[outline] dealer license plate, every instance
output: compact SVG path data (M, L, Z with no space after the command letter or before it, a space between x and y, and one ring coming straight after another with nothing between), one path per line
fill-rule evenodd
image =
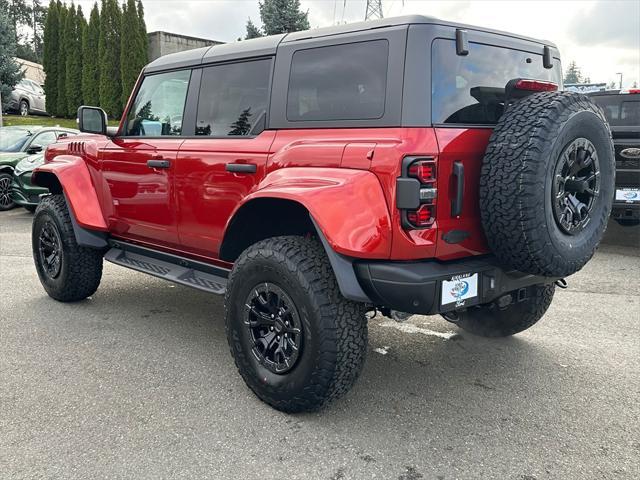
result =
M470 299L477 297L478 293L478 273L470 274L471 273L453 276L450 280L442 280L441 304L444 306L454 303L458 306L462 306Z
M640 202L640 188L624 188L616 190L616 195L615 197L616 201L622 201L630 203Z

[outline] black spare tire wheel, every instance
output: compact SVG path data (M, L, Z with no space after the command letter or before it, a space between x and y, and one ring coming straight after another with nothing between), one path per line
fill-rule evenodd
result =
M508 108L493 131L483 161L480 183L480 202L482 223L491 250L507 265L522 272L553 277L562 277L575 273L583 267L593 255L605 231L612 206L615 178L615 160L610 130L601 109L583 95L570 92L545 92L530 95Z

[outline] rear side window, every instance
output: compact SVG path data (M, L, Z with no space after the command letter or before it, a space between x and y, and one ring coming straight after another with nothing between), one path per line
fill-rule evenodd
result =
M291 68L287 101L287 120L292 121L319 121L380 119L384 114L386 92L389 45L387 40L372 41L323 47L296 51L293 56Z
M593 96L592 98L603 110L608 121L611 126L640 126L640 95L636 95L637 99L632 99L625 95L616 95L607 96Z
M127 116L126 129L126 136L147 136L152 137L181 135L183 114L191 72L186 70L147 76L145 77L138 91L133 104Z
M232 137L254 135L260 133L264 128L269 95L269 84L272 59L267 59L239 63L215 65L204 69L203 73L197 113L196 135L203 136L223 137L228 136Z
M435 39L432 48L432 120L434 124L469 124L494 125L503 113L504 103L504 90L508 81L515 78L524 78L551 81L560 84L561 71L559 62L554 59L554 66L550 69L544 69L542 55L500 47L474 43L470 43L468 56L460 56L456 54L455 40Z

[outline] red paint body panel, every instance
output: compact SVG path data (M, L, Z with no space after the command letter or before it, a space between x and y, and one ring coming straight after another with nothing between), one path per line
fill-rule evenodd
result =
M438 142L440 152L437 165L438 189L437 218L438 226L438 242L436 250L436 257L442 260L447 260L485 253L489 252L481 223L479 205L479 183L482 161L492 129L486 128L465 129L451 128L437 128L435 132ZM464 192L462 214L455 218L451 216L451 205L456 192L454 187L452 174L454 162L461 162L464 167ZM471 235L461 243L451 244L444 241L442 236L453 230L464 230Z
M219 252L226 226L233 213L250 193L256 190L260 181L264 176L270 147L275 137L275 131L266 131L254 138L217 139L213 138L187 139L180 149L176 165L175 176L179 224L178 230L181 247L190 252L216 258ZM227 163L250 164L256 165L256 174L250 174L226 172Z
M329 243L336 252L349 256L364 258L388 258L391 246L391 220L380 184L375 175L370 172L348 169L304 167L300 168L279 169L267 175L257 191L248 196L245 203L258 198L278 198L296 201L305 206L322 231Z
M234 214L245 204L259 198L278 198L296 201L307 208L333 248L339 253L356 258L410 260L433 258L448 260L487 252L478 206L478 186L481 163L491 130L483 128L358 128L354 129L313 129L266 131L256 137L220 139L167 137L159 139L109 138L92 135L77 136L73 147L68 140L51 146L47 153L49 163L37 170L50 170L65 182L75 182L67 194L81 226L108 231L115 237L149 245L153 247L219 263L219 250ZM408 155L430 157L437 161L437 217L432 229L408 230L401 225L401 213L396 207L396 179L400 176L402 159ZM452 169L455 161L463 162L465 170L464 210L458 218L451 218L451 201L454 195ZM449 244L441 237L451 230L466 230L470 237L459 244ZM256 164L256 174L226 172L227 163ZM147 159L169 159L171 168L160 170L147 167ZM83 162L78 156L66 157L79 143ZM75 185L89 185L88 190Z
M100 156L100 163L104 186L103 208L110 232L123 238L140 241L154 242L173 247L179 247L177 227L177 210L174 183L174 175L177 153L184 139L167 137L160 139L128 138L117 138L105 145ZM171 163L168 169L151 169L146 162L150 160L166 160Z
M108 230L89 170L91 165L81 157L68 155L59 155L52 160L35 169L32 175L32 182L37 185L39 173L46 172L55 175L61 184L69 205L78 224L84 228L103 231ZM85 152L84 158L95 157L95 152Z

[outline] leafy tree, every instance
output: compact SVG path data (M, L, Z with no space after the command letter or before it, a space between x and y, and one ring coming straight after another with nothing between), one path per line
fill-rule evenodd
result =
M86 23L80 5L76 9L72 3L69 9L64 28L66 59L66 77L65 81L66 91L66 105L65 116L72 118L75 116L78 108L83 102L82 93L82 32Z
M8 18L9 23L13 26L14 44L14 50L16 45L20 40L20 36L18 31L21 26L31 26L32 22L32 11L30 6L26 0L0 0L0 12L5 12L5 14Z
M58 65L57 86L56 105L54 111L50 112L52 115L62 117L66 116L67 112L66 83L66 38L64 34L67 23L67 18L69 14L69 10L65 4L58 2L58 9L59 17L57 61Z
M254 24L250 18L247 20L246 27L246 32L245 39L250 39L262 37L263 35L260 29Z
M581 83L582 79L582 76L580 68L577 65L575 61L571 61L569 65L565 74L564 83Z
M88 26L83 30L82 43L82 56L83 60L82 83L82 93L84 102L89 105L99 105L100 101L99 92L99 46L100 24L98 7L97 2L95 2L90 14Z
M15 86L23 77L20 67L14 59L16 50L15 29L10 18L5 12L5 10L0 10L0 96L2 99L2 104L1 108L5 109L8 103L11 92Z
M263 30L266 35L270 35L305 30L310 28L308 17L308 12L304 12L300 11L300 0L265 0L259 2L259 10L263 26Z
M115 118L120 118L122 111L122 92L120 54L121 16L121 10L116 0L102 0L100 20L99 53L99 62L100 82L99 87L100 105L109 115Z
M46 95L46 109L51 114L55 114L57 103L57 93L58 59L57 55L58 45L59 15L59 5L55 0L51 0L48 10L44 31L43 69L46 75L44 88Z

